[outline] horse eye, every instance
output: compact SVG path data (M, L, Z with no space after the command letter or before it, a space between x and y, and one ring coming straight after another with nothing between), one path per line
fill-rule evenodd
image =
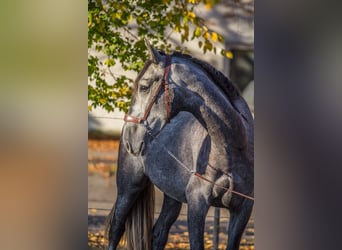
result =
M146 92L149 88L149 86L144 85L140 85L139 90L143 92Z

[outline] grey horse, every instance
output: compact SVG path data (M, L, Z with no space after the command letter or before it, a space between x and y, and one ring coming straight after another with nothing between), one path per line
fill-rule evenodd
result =
M133 244L133 249L164 249L169 228L178 216L182 203L188 203L188 226L191 250L204 249L203 240L205 217L210 206L229 208L230 218L228 231L229 239L227 245L227 250L238 250L242 234L248 221L253 206L254 168L254 160L253 119L246 103L231 82L221 73L208 64L197 59L178 53L169 56L156 50L148 45L151 57L137 78L131 106L129 113L125 118L126 123L122 133L117 177L118 183L118 198L110 216L109 236L111 250L115 248L125 229L124 224L126 220L126 233L133 235L129 241ZM151 182L162 190L165 194L162 212L153 229L153 240L150 234L151 230L136 225L151 225L151 214L141 215L139 219L134 221L130 219L140 202L139 197L152 196ZM190 115L183 115L184 111L191 113L199 122ZM133 232L132 228L140 230ZM152 246L148 244L152 239Z

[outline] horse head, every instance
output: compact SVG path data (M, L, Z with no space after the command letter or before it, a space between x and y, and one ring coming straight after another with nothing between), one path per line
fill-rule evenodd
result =
M173 99L173 92L169 86L170 62L165 54L160 53L151 46L147 40L146 45L148 49L150 58L145 64L143 69L138 75L134 83L134 89L130 108L124 119L125 123L122 133L125 147L128 152L134 155L139 155L143 153L145 145L155 137L162 129L170 119L171 106Z

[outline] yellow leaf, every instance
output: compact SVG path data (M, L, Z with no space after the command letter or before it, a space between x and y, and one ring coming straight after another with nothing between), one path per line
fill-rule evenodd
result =
M121 12L117 12L114 14L116 19L121 19L122 13Z
M128 87L125 86L120 89L120 94L124 96L125 94L126 96L129 90Z
M205 4L205 8L208 10L210 10L212 7L212 3L211 2L207 2L209 3Z
M225 54L225 56L229 58L230 59L234 58L233 57L233 53L231 51L227 51Z
M196 16L194 12L188 12L188 16L192 18L195 18Z
M209 33L207 32L206 31L203 35L204 38L207 39L209 38Z
M212 33L211 37L214 42L216 42L218 40L218 36L216 32L212 32Z

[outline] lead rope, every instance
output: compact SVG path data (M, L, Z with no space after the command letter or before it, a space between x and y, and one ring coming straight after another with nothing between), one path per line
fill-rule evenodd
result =
M233 190L223 186L215 183L197 172L193 170L191 170L183 163L171 152L162 144L159 144L162 148L164 150L181 166L186 170L192 174L193 174L199 178L208 182L227 191L243 197L248 199L254 201L254 197L249 196ZM157 138L151 133L151 129L150 128L147 124L143 123L144 127L145 127L148 134L150 136L154 139ZM220 171L224 174L231 178L231 175L221 170L218 171ZM208 166L212 168L217 171L219 170L208 163Z

